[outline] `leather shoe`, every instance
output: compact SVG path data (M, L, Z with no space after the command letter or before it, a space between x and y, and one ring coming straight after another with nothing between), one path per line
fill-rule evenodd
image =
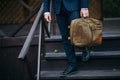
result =
M89 60L90 56L90 49L88 48L84 48L82 52L82 61L86 62L87 61Z
M69 66L64 70L63 75L73 74L72 73L76 71L77 71L77 67L75 66Z

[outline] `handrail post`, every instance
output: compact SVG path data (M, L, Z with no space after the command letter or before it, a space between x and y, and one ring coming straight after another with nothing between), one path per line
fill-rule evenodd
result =
M42 33L42 20L40 20L39 35L39 39L38 48L38 56L37 69L37 80L39 80L40 76L40 72L41 64L41 57L40 59L41 51L41 41L42 37L41 39Z

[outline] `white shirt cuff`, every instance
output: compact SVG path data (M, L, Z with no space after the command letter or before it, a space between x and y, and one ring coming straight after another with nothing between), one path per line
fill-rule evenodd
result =
M45 12L44 15L46 14L50 14L50 12Z
M87 10L89 8L80 8L82 9L86 9Z

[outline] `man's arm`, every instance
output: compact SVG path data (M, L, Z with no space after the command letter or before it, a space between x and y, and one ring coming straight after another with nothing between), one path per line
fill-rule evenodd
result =
M43 14L44 12L44 17L47 22L50 22L51 21L50 8L50 0L43 0L44 5Z
M81 8L88 8L88 0L81 0Z
M80 13L81 17L89 17L89 13L88 6L88 0L81 0L81 8Z
M43 0L44 5L43 12L45 13L46 12L50 12L50 0Z

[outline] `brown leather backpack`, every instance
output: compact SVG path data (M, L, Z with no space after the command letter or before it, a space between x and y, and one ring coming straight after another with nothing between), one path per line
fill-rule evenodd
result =
M95 46L100 45L102 42L102 21L92 18L80 18L76 19L72 20L72 21L69 27L70 27L70 37L69 38L72 44L79 47Z

